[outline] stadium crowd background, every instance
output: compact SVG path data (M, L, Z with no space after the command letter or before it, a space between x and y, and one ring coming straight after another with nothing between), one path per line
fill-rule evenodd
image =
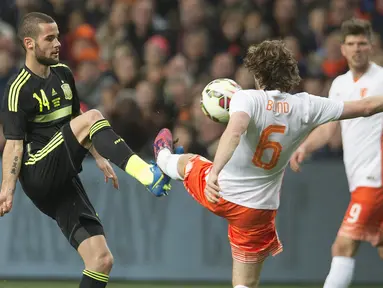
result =
M317 95L327 96L332 80L347 70L347 64L340 52L341 37L339 31L340 23L352 17L359 17L371 20L375 32L373 61L383 66L383 0L177 0L0 0L0 97L2 98L7 81L23 64L23 53L16 36L17 21L27 12L38 11L51 15L59 25L61 46L60 55L61 61L71 67L77 81L77 87L83 110L97 108L109 119L114 128L134 150L144 155L151 155L151 141L161 127L167 126L173 129L175 136L187 151L202 154L209 158L213 157L224 126L214 122L203 115L199 105L201 89L212 79L223 77L232 78L244 88L254 88L253 79L242 65L242 59L248 45L258 43L266 39L284 39L299 62L300 73L303 80L297 91L305 91ZM321 158L341 157L340 137L334 137L332 144L314 156ZM4 147L4 137L0 135L0 149Z

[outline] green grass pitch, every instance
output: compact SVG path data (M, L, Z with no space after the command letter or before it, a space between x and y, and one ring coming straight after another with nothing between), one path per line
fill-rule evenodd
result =
M111 288L166 288L173 288L177 287L182 288L228 288L233 287L229 284L189 284L157 283L146 283L146 284L139 282L128 282L124 283L111 283L106 287ZM0 288L78 288L78 282L54 281L8 281L0 280ZM323 286L307 285L309 286L301 285L288 286L286 285L278 286L264 285L260 285L260 287L271 288L320 288ZM378 287L380 286L361 285L352 287L356 288L367 288Z

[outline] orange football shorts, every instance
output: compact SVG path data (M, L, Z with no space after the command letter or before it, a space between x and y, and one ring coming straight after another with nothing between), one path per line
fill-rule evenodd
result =
M350 238L356 240L369 242L374 246L379 246L383 245L383 188L363 187L357 187L351 194L351 199L346 213L344 217L343 222L338 233L338 235Z
M207 201L204 193L207 177L212 167L212 162L200 156L194 155L190 160L185 169L184 185L186 189L197 202L215 214L226 219L229 223L228 228L228 236L231 246L233 259L243 263L258 263L262 262L270 255L275 255L279 253L283 250L282 245L278 237L275 224L276 210L263 210L253 209L229 202L221 198L219 202L215 204Z

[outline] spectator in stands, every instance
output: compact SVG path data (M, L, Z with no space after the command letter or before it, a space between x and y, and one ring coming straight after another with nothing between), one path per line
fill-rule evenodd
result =
M112 6L108 19L103 22L100 26L97 31L97 40L101 48L101 58L105 61L110 61L112 57L113 52L117 45L121 44L126 37L128 32L126 28L127 22L128 24L130 20L129 15L129 5L123 1L115 1Z
M145 43L144 50L144 54L143 65L140 70L141 77L146 79L157 86L161 85L164 74L165 64L170 54L170 45L168 41L165 37L158 35L154 35Z
M235 61L233 55L229 53L221 53L214 56L211 64L210 75L212 79L223 78L233 78L235 74Z
M154 35L159 33L163 29L166 24L160 25L154 21L155 12L154 7L155 9L153 0L141 0L139 1L135 1L132 7L130 16L131 20L127 25L127 34L125 40L129 41L135 50L139 58L140 63L144 62L143 61L143 53L144 49L142 49L149 38Z

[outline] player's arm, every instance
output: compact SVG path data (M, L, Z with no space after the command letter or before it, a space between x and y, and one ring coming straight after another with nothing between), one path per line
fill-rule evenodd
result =
M23 152L23 140L7 140L4 149L2 158L2 180L1 193L12 194L15 192L16 185L17 181L20 171Z
M300 165L308 155L330 143L331 140L339 129L339 121L344 110L344 104L343 102L313 95L308 95L308 109L306 122L313 130L299 147L293 154L290 159L290 166L292 170L297 172L300 171Z
M0 217L7 213L11 211L13 203L13 199L16 188L16 185L20 170L23 152L23 140L7 140L4 149L3 153L2 168L2 181L0 195Z
M290 160L290 167L295 171L300 171L300 164L307 156L309 154L326 145L334 135L337 129L339 124L338 120L372 116L372 115L383 112L383 96L375 96L367 97L361 100L349 101L341 102L315 96L311 96L312 107L311 114L313 114L312 121L315 125L327 123L315 129L306 139L292 156ZM330 121L337 121L335 122L328 122ZM337 112L338 109L341 113Z
M301 145L299 149L304 149L306 153L310 154L311 153L323 147L328 144L339 128L339 124L340 125L338 121L334 121L322 125L313 130L306 139Z
M234 94L231 100L230 105L229 111L230 117L229 122L224 132L221 137L216 153L213 164L212 171L211 171L213 175L218 175L229 160L232 156L239 143L241 135L246 132L251 118L255 111L255 104L250 95L248 95L244 90L240 90Z
M342 113L339 119L348 119L360 117L368 117L373 115L379 113L383 112L383 95L381 96L375 96L367 97L361 100L349 101L344 102L344 108Z
M35 104L29 92L25 91L24 87L15 92L14 90L10 90L8 85L5 91L3 101L2 109L1 113L3 125L3 130L6 141L3 153L2 166L2 180L0 196L0 216L2 216L10 211L16 186L20 171L23 154L23 146L26 130L28 115L28 111L32 112Z
M361 100L351 101L346 101L343 106L343 110L338 120L347 119L361 117L368 117L373 115L377 113L383 112L383 96L375 96L371 97L368 97ZM307 153L311 153L321 148L330 142L331 138L335 135L339 125L339 121L333 121L320 126L315 129L307 138L301 147L305 149Z
M238 145L239 145L241 135L247 130L251 117L246 112L238 111L231 114L229 122L219 142L219 143L214 160L211 172L210 172L207 183L205 189L205 195L207 200L212 203L217 203L221 197L220 193L220 189L218 183L218 176L221 171L228 161L229 161Z
M230 117L229 122L220 140L214 160L213 167L211 172L217 176L230 159L239 144L241 135L246 132L250 121L250 116L245 112L239 111L233 113Z

